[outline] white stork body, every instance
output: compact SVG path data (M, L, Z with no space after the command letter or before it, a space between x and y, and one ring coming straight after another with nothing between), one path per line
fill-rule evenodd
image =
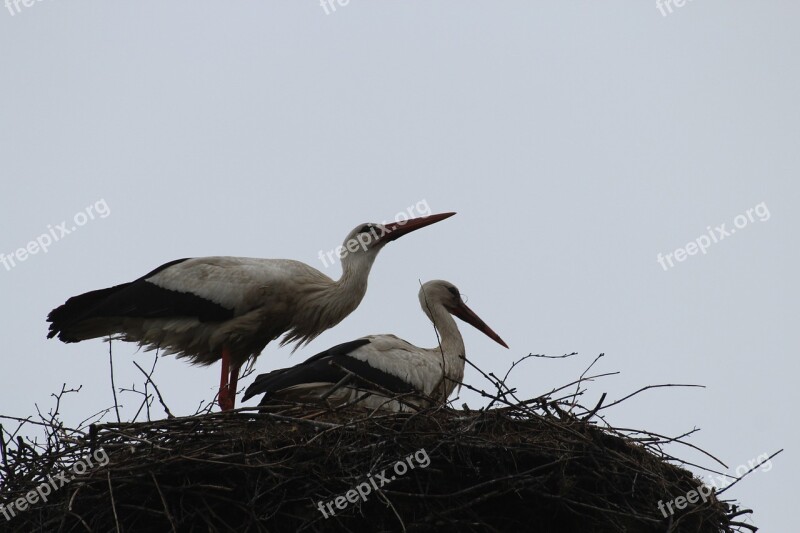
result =
M435 280L424 283L419 294L420 302L425 313L433 323L439 335L441 345L431 349L419 348L391 334L369 336L331 348L291 368L278 370L258 376L245 393L244 399L264 392L263 405L273 398L307 402L326 401L335 405L358 402L358 405L394 411L408 410L408 404L419 405L426 404L418 398L408 398L403 401L391 400L392 396L405 393L419 393L443 404L463 378L465 365L465 345L452 314L466 321L500 344L507 347L500 337L463 303L457 288L447 281Z
M366 292L369 269L347 269L340 280L334 281L306 264L290 260L231 257L206 257L185 260L138 280L134 284L149 284L148 292L158 290L165 314L151 308L148 313L141 309L137 316L106 316L120 311L111 311L83 321L71 328L70 333L80 340L115 334L121 340L140 343L147 350L159 348L167 355L172 354L188 358L194 363L206 365L217 361L224 346L231 350L233 364L242 364L250 357L262 351L266 344L285 334L284 343L296 341L300 344L309 342L323 331L337 324L358 306Z
M364 246L342 258L343 276L335 281L308 265L294 260L229 257L209 257L177 260L166 264L132 282L75 296L49 314L49 338L56 336L64 342L78 342L88 339L109 336L190 359L192 363L207 365L223 359L219 404L224 409L233 408L239 369L250 357L255 358L269 342L283 336L281 344L296 342L298 346L309 342L327 329L339 323L357 307L366 293L369 272L378 253L386 243L410 232L448 217L455 213L446 213L386 225L372 224L361 225L350 232L344 244L358 240ZM376 236L366 240L365 235Z

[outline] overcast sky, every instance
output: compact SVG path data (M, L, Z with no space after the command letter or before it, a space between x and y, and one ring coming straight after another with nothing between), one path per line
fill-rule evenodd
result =
M295 354L269 346L258 360L258 372L291 365L327 347L368 334L394 333L419 346L435 346L435 334L416 301L420 281L439 278L454 282L468 297L468 303L512 348L507 351L461 322L468 357L487 371L505 372L511 361L531 352L555 355L578 351L571 360L528 360L509 381L529 398L576 379L598 353L606 353L593 370L622 374L592 383L583 403L593 405L604 391L611 402L649 383L696 383L706 389L655 389L606 411L608 422L674 436L699 427L690 440L735 468L781 447L788 450L725 494L756 510L752 521L766 531L789 531L797 521L788 499L796 490L798 310L797 249L800 143L798 2L697 0L658 8L654 0L619 2L385 2L358 0L323 7L314 0L286 2L86 2L42 0L0 10L0 177L2 329L4 369L0 373L0 414L23 416L48 408L63 383L84 389L64 402L64 418L72 424L112 404L107 347L101 340L68 345L46 338L46 314L71 296L131 280L174 258L213 255L293 258L338 278L339 263L326 268L318 254L332 249L361 221L388 221L419 206L432 212L457 211L458 215L392 243L378 256L363 303L347 319ZM154 376L173 413L187 415L216 393L220 367L194 367L173 358L162 358ZM117 386L143 383L132 361L149 366L153 356L119 343L113 345ZM713 465L687 448L671 447L672 454ZM133 394L120 395L127 415L140 403ZM457 404L483 405L475 394L463 393ZM467 368L466 382L487 387L474 370Z

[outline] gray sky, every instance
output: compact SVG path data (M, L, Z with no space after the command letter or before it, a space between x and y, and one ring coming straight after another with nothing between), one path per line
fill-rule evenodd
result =
M512 346L510 352L463 324L468 356L487 371L503 372L513 360L530 352L554 355L579 351L571 360L528 360L510 380L528 398L575 379L599 352L606 353L594 370L623 372L592 384L583 403L592 404L606 391L611 401L650 383L699 383L708 388L652 390L607 411L609 422L675 436L700 426L690 441L714 453L734 469L764 453L786 448L772 463L726 493L755 511L754 522L766 531L788 531L796 520L786 499L798 468L795 425L798 298L796 236L800 162L797 2L694 0L663 15L653 2L371 2L356 0L324 10L317 2L75 2L44 0L0 10L0 122L2 177L0 252L8 256L66 221L67 234L9 268L0 264L5 369L0 375L0 413L24 416L53 404L49 395L65 383L84 388L64 405L65 419L74 423L112 403L106 347L100 340L71 345L45 340L47 312L72 295L132 280L166 261L187 256L226 255L297 258L337 278L340 265L325 268L317 254L334 248L358 222L389 220L423 201L433 212L458 211L457 216L388 245L375 264L366 298L352 316L294 355L270 345L258 361L259 372L287 366L334 344L367 334L394 333L422 347L435 345L435 336L416 299L420 279L452 280L469 298L469 305ZM173 413L188 414L217 391L219 367L195 368L173 358L160 359L155 377ZM142 383L132 360L149 365L152 357L119 342L114 348L117 386ZM728 237L708 246L703 238L724 222ZM706 247L692 256L674 252L691 241ZM675 447L672 454L711 464L687 449ZM139 405L133 394L121 395L128 415ZM464 393L458 403L483 404L474 394ZM485 387L473 369L467 369L466 381ZM672 252L673 267L656 259Z

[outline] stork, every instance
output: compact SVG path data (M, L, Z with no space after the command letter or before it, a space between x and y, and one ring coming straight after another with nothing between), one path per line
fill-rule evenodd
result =
M209 365L221 359L222 363L218 402L222 410L233 409L240 368L250 358L255 359L268 343L282 336L281 346L294 342L297 349L341 321L357 307L365 295L370 270L379 251L388 243L404 235L447 218L455 214L450 212L386 224L368 223L359 225L348 234L342 248L342 276L336 281L304 263L292 260L216 256L175 260L159 267L134 281L72 297L48 314L49 338L56 336L66 344L101 337L107 337L137 343L146 350L161 349L165 355L172 354L188 359L192 364Z
M443 280L434 280L424 283L419 292L419 299L423 310L433 324L440 339L439 346L429 349L417 347L391 334L369 336L336 346L318 354L295 366L259 375L246 391L243 402L256 394L265 393L260 405L264 405L272 399L312 402L326 401L335 406L353 402L367 407L395 411L406 411L410 402L412 410L425 402L391 400L391 396L407 393L420 393L444 403L463 378L465 365L465 346L453 315L470 324L504 347L508 348L505 342L465 304L458 289L451 283Z

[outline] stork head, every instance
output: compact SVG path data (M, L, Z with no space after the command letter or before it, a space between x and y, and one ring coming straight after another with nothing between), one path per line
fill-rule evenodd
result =
M376 223L364 223L359 225L350 232L345 239L339 252L339 256L343 261L350 256L352 260L359 256L374 257L380 249L388 243L416 230L445 219L455 214L454 212L448 212L384 224Z
M420 302L426 313L430 316L429 306L442 305L448 312L474 327L504 347L508 348L507 344L481 319L465 304L457 287L448 281L440 280L432 280L423 284L419 293Z

